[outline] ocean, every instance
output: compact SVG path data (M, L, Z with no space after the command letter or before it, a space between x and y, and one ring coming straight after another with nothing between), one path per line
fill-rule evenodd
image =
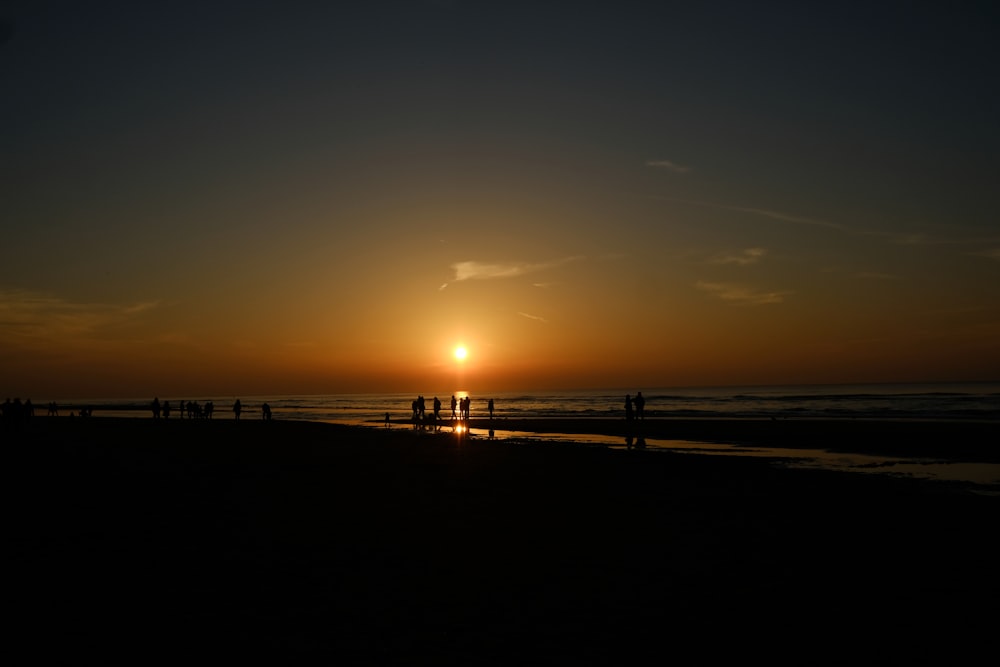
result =
M625 394L644 393L646 418L791 418L1000 419L1000 382L973 383L817 385L670 388L605 389L478 394L464 390L447 390L423 393L430 411L435 395L442 401L442 415L450 416L450 398L471 396L471 417L487 416L487 400L494 399L496 418L623 418ZM245 418L260 417L263 404L269 404L274 419L293 419L340 423L381 423L387 412L393 420L408 419L416 393L277 395L245 396L157 396L160 402L169 401L174 409L182 402L214 403L216 416L230 416L234 401L239 397ZM53 401L64 411L90 407L94 415L121 416L148 416L153 396L139 398L88 400L66 399ZM45 411L48 400L34 402L36 413Z
M604 435L536 434L503 430L503 419L534 418L624 418L625 395L643 391L646 419L693 418L829 418L844 419L889 418L893 419L1000 420L1000 382L970 383L821 385L616 389L521 392L504 392L482 395L459 389L422 393L431 412L435 395L442 400L442 417L451 417L450 399L471 396L471 418L486 417L488 399L494 399L497 430L489 432L488 436L523 444L536 440L557 440L622 448L630 446L624 439ZM238 397L243 407L242 419L261 419L263 404L269 404L274 420L303 420L382 427L387 412L394 422L407 422L416 393L231 396L156 396L161 404L169 402L175 412L181 402L214 403L216 419L233 419L232 406ZM646 444L650 450L680 450L705 454L732 454L776 458L793 467L813 467L972 482L1000 492L1000 465L958 463L827 452L821 450L732 447L726 445L649 439ZM62 416L88 408L94 416L150 417L153 397L92 400L54 400ZM34 401L36 414L45 414L48 401ZM472 435L487 436L475 430Z

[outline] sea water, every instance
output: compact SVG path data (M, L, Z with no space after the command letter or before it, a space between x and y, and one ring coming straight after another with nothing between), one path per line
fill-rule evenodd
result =
M349 423L382 422L387 412L393 420L404 420L410 417L412 401L420 394L426 399L427 411L431 411L435 395L442 401L442 416L451 417L450 398L471 397L471 417L488 417L487 402L493 398L496 418L623 418L625 397L643 391L646 418L816 418L967 419L1000 420L1000 382L975 383L824 385L614 389L480 393L467 388L405 393L230 396L158 396L160 403L169 400L175 411L181 401L214 402L216 417L230 416L233 403L239 397L245 418L259 417L263 403L269 404L274 419L291 419ZM153 396L140 398L89 400L56 400L62 406L91 407L95 413L111 416L147 416ZM44 410L47 402L35 402L35 411Z
M480 393L463 389L403 393L233 396L157 396L162 404L169 400L175 413L181 402L214 403L216 419L233 419L232 406L239 397L243 419L261 419L264 402L270 406L274 420L306 420L382 427L386 413L396 423L410 420L413 400L422 395L430 412L436 395L441 401L443 418L451 418L450 397L471 397L471 418L488 417L487 402L493 398L498 430L472 434L528 444L534 440L559 440L621 448L630 444L615 436L572 434L535 434L501 430L505 419L532 418L624 418L625 396L643 392L646 418L776 418L897 419L1000 420L1000 382L967 383L819 385L615 389ZM962 481L983 485L995 493L1000 492L1000 465L930 461L802 449L784 451L765 447L734 447L721 444L647 440L647 449L680 450L700 453L763 456L786 461L790 465ZM150 417L151 397L95 400L56 400L63 414L86 406L97 416ZM44 414L47 402L34 402L35 410Z

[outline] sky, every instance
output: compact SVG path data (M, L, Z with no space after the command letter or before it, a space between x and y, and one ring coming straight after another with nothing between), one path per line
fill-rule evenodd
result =
M38 399L383 392L523 391L588 388L1000 380L1000 11L996 3L548 2L431 0L343 2L32 2L3 4L0 28L0 394Z

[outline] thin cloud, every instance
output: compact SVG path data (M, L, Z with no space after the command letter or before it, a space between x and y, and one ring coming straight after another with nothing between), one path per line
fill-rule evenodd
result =
M534 315L528 313L522 312L517 312L518 315L531 320L538 321L543 323L547 323L549 321L543 317Z
M742 266L750 265L756 263L765 256L767 252L764 248L755 247L753 248L748 248L737 254L733 255L719 255L712 259L712 262L718 264L736 264Z
M701 290L709 293L723 300L743 305L762 305L782 303L787 295L793 293L788 291L760 291L741 285L721 283L697 282L696 287Z
M1000 243L996 237L935 237L922 232L890 232L858 228L836 222L792 214L777 210L761 208L736 206L700 201L657 196L651 196L655 199L743 213L799 225L810 226L834 230L846 234L879 238L896 245L929 246L992 245ZM970 252L969 254L994 259L1000 259L1000 247L986 250Z
M850 233L864 233L853 230L847 226L829 221L795 215L776 210L736 206L693 200L655 196L652 198L664 201L670 201L717 209L746 213L771 219L795 224L827 228Z
M451 283L469 280L488 280L514 278L558 267L583 258L582 256L573 256L536 263L518 262L494 263L471 261L460 262L450 265L455 273L454 278L439 287L439 291L444 289Z
M60 339L88 337L103 328L129 321L157 306L159 302L142 302L125 306L109 304L74 302L48 295L25 290L0 290L0 340Z
M677 173L687 173L691 171L691 167L677 164L669 160L659 159L651 159L646 161L646 166L659 169L665 169Z
M971 253L970 254L998 261L1000 261L1000 248L993 248L984 250Z
M725 206L716 206L719 208L752 214L786 222L803 225L821 227L847 232L853 231L847 226L837 223L800 216L793 215L773 210L743 207Z
M860 279L868 279L892 281L896 281L900 279L897 275L878 272L859 272L855 276Z

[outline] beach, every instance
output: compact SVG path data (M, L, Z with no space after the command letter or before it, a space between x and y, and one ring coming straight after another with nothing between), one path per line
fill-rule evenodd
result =
M41 417L17 432L4 432L12 513L14 635L38 658L204 658L343 659L353 664L498 664L592 660L631 663L649 655L699 664L734 658L800 659L803 642L824 658L885 657L895 660L936 655L960 663L991 645L997 622L1000 498L951 483L814 470L789 470L759 458L642 451L546 442L523 444L398 427L383 429L308 422ZM772 443L849 441L852 451L884 451L902 440L938 442L933 450L972 461L995 461L996 424L718 420L647 424L642 428L691 440ZM596 425L531 421L511 430L591 433ZM625 424L610 419L602 428L614 436Z

